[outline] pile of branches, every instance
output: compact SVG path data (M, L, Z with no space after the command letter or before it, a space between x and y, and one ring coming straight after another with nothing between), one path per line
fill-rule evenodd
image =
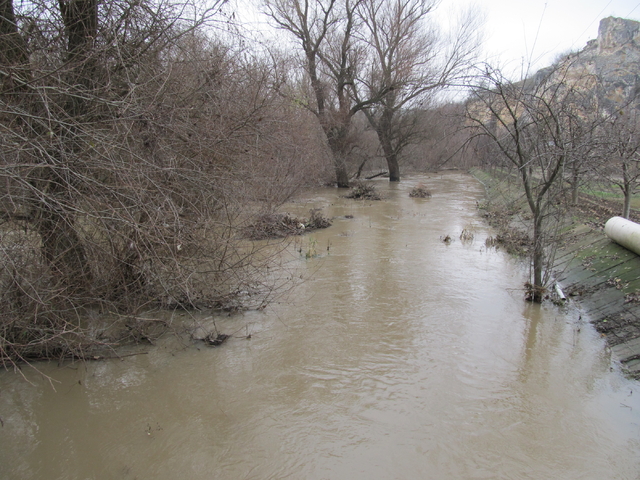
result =
M320 209L310 209L310 219L300 219L287 213L269 213L260 215L249 225L244 229L245 233L245 238L252 240L260 240L273 239L301 235L308 231L326 228L332 225L331 220L323 216Z
M370 183L362 182L357 182L346 196L346 198L354 199L371 200L382 200L374 185Z
M310 218L306 221L305 226L307 230L312 229L310 230L322 229L330 227L333 224L329 218L323 216L320 209L316 208L310 210Z
M251 240L261 240L277 238L283 238L303 234L305 230L305 225L301 220L287 213L269 213L258 216L254 222L245 228L245 237Z
M432 195L428 189L423 184L419 184L412 189L409 195L410 197L415 198L430 198Z
M495 240L498 245L503 246L508 253L515 255L526 255L532 248L533 243L530 237L525 232L513 229L514 230L506 230L496 235Z

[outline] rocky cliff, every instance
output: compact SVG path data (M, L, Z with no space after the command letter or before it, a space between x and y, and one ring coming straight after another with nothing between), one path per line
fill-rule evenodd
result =
M601 106L610 111L615 108L620 108L631 103L640 107L640 22L621 18L610 17L601 20L597 39L589 41L584 49L567 57L561 61L561 66L567 66L570 76L582 84L588 84L589 88L596 87Z

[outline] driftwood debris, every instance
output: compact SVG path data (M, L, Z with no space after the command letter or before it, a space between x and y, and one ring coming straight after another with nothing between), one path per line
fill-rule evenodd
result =
M230 336L230 335L218 333L217 332L213 332L206 336L203 340L207 345L215 347L223 344Z
M376 174L369 176L365 177L366 180L370 180L378 177L388 175L388 173L387 171L383 171Z

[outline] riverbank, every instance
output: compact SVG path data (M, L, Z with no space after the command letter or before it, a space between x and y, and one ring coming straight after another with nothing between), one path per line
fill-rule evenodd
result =
M607 219L616 215L614 206L582 196L579 206L568 212L562 243L556 253L552 268L555 280L569 299L577 302L587 318L605 339L612 353L626 374L635 379L640 379L640 257L609 239L604 233L603 226ZM515 253L527 254L527 243L521 239L524 226L520 218L523 206L519 200L515 189L506 186L485 172L473 170L472 174L486 187L487 201L485 217L501 231L501 235L519 238L520 250L507 244L507 248Z
M558 251L554 267L557 273L557 279L567 295L577 300L598 332L605 337L608 345L626 373L636 379L640 379L640 258L636 254L613 242L605 236L603 231L583 224L576 224L571 233L573 241Z

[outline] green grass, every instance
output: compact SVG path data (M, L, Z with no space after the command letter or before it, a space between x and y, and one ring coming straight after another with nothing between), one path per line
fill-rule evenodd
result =
M584 186L580 188L580 193L593 197L620 203L620 207L622 208L624 197L622 193L618 187L612 185L611 189L604 190L600 187L594 187ZM631 209L640 209L640 195L634 195L631 200Z

